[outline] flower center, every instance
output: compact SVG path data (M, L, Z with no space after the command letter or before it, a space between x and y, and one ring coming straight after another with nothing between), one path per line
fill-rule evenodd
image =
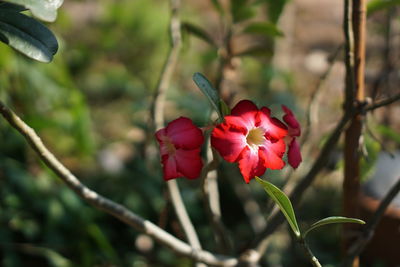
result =
M264 136L264 131L263 129L259 127L260 128L255 128L251 129L246 137L247 144L250 146L258 146L264 143L265 139L266 140Z
M167 136L165 136L162 138L165 146L166 152L171 156L175 155L176 149L174 145L171 141L171 139Z

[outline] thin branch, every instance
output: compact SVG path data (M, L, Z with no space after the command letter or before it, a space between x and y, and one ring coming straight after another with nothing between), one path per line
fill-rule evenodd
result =
M221 252L228 253L232 253L232 246L231 241L229 238L228 232L222 220L220 204L219 195L216 166L217 167L219 163L218 156L208 143L207 146L207 158L210 159L207 165L203 170L200 178L203 182L203 197L207 213L212 226L218 248L220 248Z
M316 117L318 113L317 108L317 102L318 96L323 84L326 80L331 72L331 71L336 60L336 59L343 48L343 45L341 44L334 50L332 54L329 58L329 65L327 69L325 71L320 77L314 89L311 94L308 106L307 107L306 116L307 120L306 122L305 131L302 135L301 144L302 144L306 143L308 139L311 132L311 128L314 123L318 120Z
M166 93L170 84L170 81L178 60L179 52L180 52L182 39L181 34L181 25L179 17L179 12L180 0L170 0L171 10L170 29L171 39L172 45L170 49L169 54L165 63L159 80L157 86L154 98L152 109L152 117L154 125L156 130L164 127L164 109L165 103Z
M153 121L155 130L161 129L164 125L164 111L166 94L169 87L171 78L176 66L181 46L181 25L179 16L180 0L171 0L170 3L171 9L170 30L172 46L159 79L154 100L153 111ZM190 219L181 197L178 185L176 180L171 180L167 182L167 185L171 201L180 224L190 245L197 250L201 250L201 245L194 227ZM197 266L203 266L202 264Z
M162 244L169 248L176 253L213 266L235 266L238 262L236 258L213 254L207 251L197 250L157 226L151 222L142 218L125 207L105 197L90 189L79 181L79 179L70 172L45 146L38 135L23 121L12 111L8 108L0 101L0 114L7 120L10 125L23 135L31 147L43 161L60 179L81 198L93 206L109 214L139 231L143 232Z
M376 101L376 102L371 104L367 106L363 109L363 112L367 112L372 111L378 108L389 105L395 102L400 100L400 93L399 93L392 96L382 100Z
M322 266L319 261L314 255L311 250L308 246L303 238L302 237L299 241L300 244L304 250L306 254L309 259L309 260L313 267L322 267Z
M373 236L375 230L385 212L389 205L396 196L400 191L400 176L398 180L392 187L381 202L378 208L373 215L366 225L362 234L359 238L350 249L347 257L342 265L346 267L351 265L354 259L362 252Z

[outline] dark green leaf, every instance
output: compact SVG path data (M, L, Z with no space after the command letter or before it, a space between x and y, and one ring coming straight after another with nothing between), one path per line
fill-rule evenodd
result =
M269 20L274 23L278 23L277 22L281 15L283 11L284 7L289 0L263 0L266 1L268 4L268 12Z
M283 33L279 30L275 24L267 22L257 22L249 25L242 31L246 33L260 34L264 35L268 37L279 37L283 36Z
M400 0L372 0L374 1L369 1L367 7L367 11L368 15L370 15L375 12L381 10L388 8L390 8L397 5L400 5Z
M20 12L25 11L26 9L25 7L18 5L9 3L1 2L0 3L0 9L5 10Z
M299 227L298 226L293 207L288 197L278 188L274 185L264 180L263 180L256 176L256 180L261 184L267 193L279 207L282 212L286 218L290 226L294 233L298 238L301 236Z
M255 14L254 6L253 8L251 5L246 1L248 0L232 0L231 3L231 13L233 18L233 22L236 23L252 18Z
M182 28L188 32L201 39L206 42L215 47L216 45L214 41L208 33L204 30L198 26L195 25L187 22L183 22L182 24Z
M217 112L221 120L223 120L223 116L219 107L220 105L220 99L217 91L213 87L206 77L200 73L195 73L193 76L193 80L207 98L211 104L212 106Z
M17 12L1 10L0 8L0 40L29 57L42 62L51 62L53 55L58 51L58 44L56 39L52 33L43 25L34 19L25 15L24 15Z
M64 0L5 0L5 1L22 6L23 6L30 10L34 16L44 21L52 22L56 20L57 14L57 9L62 5L63 1Z
M330 224L349 223L365 224L365 222L363 220L352 218L343 217L339 216L331 216L333 217L328 217L318 221L312 225L311 226L304 234L304 236L305 238L307 234L313 230L319 227Z

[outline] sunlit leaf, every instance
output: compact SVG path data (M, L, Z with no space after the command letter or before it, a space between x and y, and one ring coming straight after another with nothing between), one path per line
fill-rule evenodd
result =
M29 57L42 62L50 62L58 49L58 44L56 39L50 30L49 30L43 25L34 19L25 15L16 12L3 10L0 9L0 40Z
M367 5L367 11L368 15L370 15L377 11L393 7L393 6L400 5L400 0L371 0L373 1L369 1Z
M221 120L223 120L223 116L219 107L220 107L220 99L218 93L205 76L200 73L195 73L193 76L193 80L199 88L207 98L211 104L212 106L218 114Z
M282 192L279 188L272 184L264 180L263 180L256 176L256 180L261 184L267 193L279 207L282 212L287 220L296 237L300 237L301 236L299 227L298 226L294 211L291 202L284 192Z
M328 217L318 221L310 226L310 228L304 233L304 237L306 237L307 234L313 230L319 227L330 224L352 223L361 224L365 224L365 222L363 220L352 218L343 217L339 216L331 216L333 217Z
M52 22L56 20L57 14L57 9L62 5L63 1L64 0L5 0L5 1L22 6L23 6L30 10L34 16L44 21Z

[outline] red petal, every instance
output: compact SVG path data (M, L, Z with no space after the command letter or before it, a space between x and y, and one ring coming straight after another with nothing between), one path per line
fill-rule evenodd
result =
M300 136L301 132L300 125L296 118L291 110L284 105L282 105L282 108L285 113L285 114L283 117L283 119L290 129L290 136Z
M174 156L171 157L167 155L164 155L163 157L162 155L163 172L164 176L163 177L165 181L183 176L178 170L176 160Z
M302 161L301 150L300 152L300 147L296 139L297 138L293 138L289 146L288 155L288 162L293 168L297 168Z
M174 145L178 148L193 149L197 148L201 146L204 140L204 138L201 130L193 124L192 120L185 117L181 117L171 122L170 122L166 128L167 135L171 140Z
M161 156L167 155L168 153L167 148L164 142L164 138L166 138L166 128L165 128L158 130L155 134L155 135L160 147L160 152Z
M288 132L287 128L282 122L275 118L271 118L270 115L270 110L265 107L262 107L259 113L259 117L260 119L259 126L260 126L266 130L266 135L267 137L271 137L275 139L280 139L286 136Z
M252 128L257 124L258 110L257 106L252 102L248 100L241 100L233 109L232 108L231 115L240 117L246 122L247 128L246 126L247 129Z
M249 112L254 111L258 111L258 108L252 101L248 100L240 100L242 101L238 102L232 110L231 113L231 115L237 116L241 116Z
M260 157L262 157L264 162L264 166L267 168L274 169L281 169L285 166L285 162L282 159L286 149L285 143L283 139L279 139L279 140L273 143L267 140L259 149L259 153Z
M202 170L203 164L200 155L200 148L192 150L188 150L178 149L175 156L177 164L177 168L179 172L183 174L186 178L190 179L194 179L200 176L201 168Z
M246 136L242 128L236 128L233 126L226 123L222 123L224 124L217 125L212 132L211 137L211 144L227 162L236 162L240 154L247 144L246 141Z
M241 157L239 161L239 168L242 175L246 183L249 183L251 179L252 179L256 176L261 176L266 170L263 159L259 157L258 152L259 151L251 149L248 147L246 147L241 154Z

